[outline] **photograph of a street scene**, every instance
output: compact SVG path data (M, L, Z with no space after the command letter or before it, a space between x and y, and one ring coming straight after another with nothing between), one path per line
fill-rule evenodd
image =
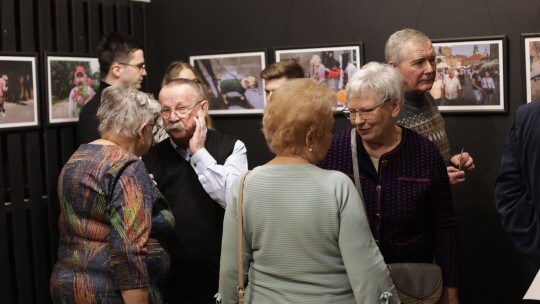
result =
M436 101L441 112L505 111L504 92L504 81L503 40L478 41L446 42L433 43L437 63L435 81L430 93Z

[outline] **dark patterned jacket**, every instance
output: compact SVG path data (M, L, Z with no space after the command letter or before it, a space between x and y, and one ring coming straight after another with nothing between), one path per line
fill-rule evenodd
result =
M407 262L421 262L430 263L434 261L443 269L444 286L457 287L459 274L459 230L452 200L450 184L445 165L435 145L429 140L404 127L402 141L395 149L381 156L378 173L357 134L357 143L360 180L371 231L378 244L386 263ZM352 164L350 129L346 129L334 135L327 157L319 164L323 168L341 171L354 179Z

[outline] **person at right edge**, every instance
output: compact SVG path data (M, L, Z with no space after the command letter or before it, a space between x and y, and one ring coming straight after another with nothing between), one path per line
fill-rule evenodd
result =
M475 167L474 161L470 154L465 152L451 156L450 144L445 129L445 123L438 110L437 105L429 93L435 79L436 67L436 55L430 39L422 32L412 29L403 29L392 34L387 41L385 47L385 59L387 63L397 69L401 74L405 88L405 99L397 119L397 124L411 129L430 140L436 144L443 159L446 163L450 183L454 188L464 183L466 172L472 171ZM458 277L457 272L455 277L450 280L447 277L442 298L444 303L459 303L458 294Z
M540 101L534 101L518 108L517 112L510 129L503 151L501 166L495 184L496 207L502 218L503 227L517 248L527 256L537 270L540 266L540 163L538 158L540 154Z
M238 210L239 181L233 185L224 218L218 303L229 304L237 303L238 269L238 235L237 214L241 211L243 215L243 273L246 284L245 303L263 304L268 303L360 303L364 304L389 303L399 303L396 291L383 258L371 233L362 200L351 180L341 172L318 168L315 164L325 157L331 141L334 122L333 107L337 101L337 95L329 87L319 85L312 79L292 79L282 84L272 95L271 101L266 105L263 118L263 131L269 147L277 155L271 161L254 169L247 176L243 189L244 197L242 210Z

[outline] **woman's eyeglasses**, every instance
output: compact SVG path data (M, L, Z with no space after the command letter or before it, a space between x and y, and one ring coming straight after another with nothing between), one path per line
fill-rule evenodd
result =
M374 112L377 108L384 104L384 102L371 109L363 110L355 110L349 109L347 106L346 108L342 110L342 112L348 120L352 121L356 121L357 115L363 119L364 120L368 120L373 118L375 113Z

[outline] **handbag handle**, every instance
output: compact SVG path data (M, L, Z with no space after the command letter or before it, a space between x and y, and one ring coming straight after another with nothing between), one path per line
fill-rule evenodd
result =
M238 250L237 258L238 256L238 287L237 285L238 303L240 304L244 304L244 284L243 261L243 222L242 209L244 184L246 176L249 174L250 170L248 170L241 176L240 180L238 200L237 206L238 220L238 226L237 230L238 238L237 244Z

